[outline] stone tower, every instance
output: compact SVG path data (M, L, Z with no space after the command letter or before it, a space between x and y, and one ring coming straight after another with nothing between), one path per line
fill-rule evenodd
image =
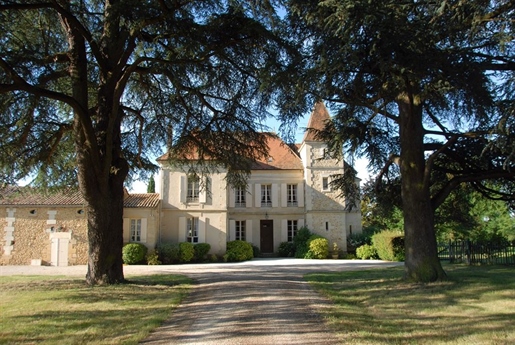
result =
M316 130L322 130L331 117L323 103L317 102L310 116L306 133L300 146L299 151L304 167L304 177L306 185L305 199L306 225L312 231L328 239L331 249L335 241L341 250L346 252L346 238L349 233L361 232L361 218L358 212L349 212L345 210L345 198L339 197L340 191L332 189L330 182L333 176L344 173L344 160L331 159L326 153L327 149L326 143L316 138Z

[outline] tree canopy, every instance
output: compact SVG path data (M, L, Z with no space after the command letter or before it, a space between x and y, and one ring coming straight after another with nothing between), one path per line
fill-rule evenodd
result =
M9 184L29 175L39 186L77 183L88 205L89 262L87 280L90 284L120 282L124 280L121 261L123 188L126 177L157 168L150 159L166 150L177 154L184 148L195 147L200 157L209 157L229 172L229 181L240 181L249 167L247 159L263 154L266 146L260 133L270 100L270 95L259 91L263 82L289 58L286 47L274 31L279 20L271 1L226 1L204 0L192 1L86 0L82 1L50 0L7 1L0 3L0 27L2 34L0 49L0 180Z
M463 183L469 183L480 192L491 197L510 199L515 195L514 136L515 121L513 100L515 61L514 28L515 2L474 0L406 1L329 0L316 2L297 0L288 2L291 35L303 44L303 62L288 71L297 80L293 88L278 82L283 91L276 99L287 121L298 111L315 100L324 100L337 114L320 134L337 155L344 146L347 154L367 157L380 178L394 180L400 174L406 244L406 277L418 281L431 281L446 277L437 258L434 225L434 211L456 187Z

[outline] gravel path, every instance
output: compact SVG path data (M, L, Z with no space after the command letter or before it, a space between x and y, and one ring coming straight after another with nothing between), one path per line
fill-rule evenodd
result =
M327 306L328 302L312 290L302 277L305 273L314 272L341 271L394 266L400 264L377 261L315 260L283 259L256 259L245 263L166 266L124 266L125 276L141 274L185 274L196 281L191 293L174 312L173 316L141 343L146 345L165 344L295 344L339 344L337 337L330 331L320 317L319 311ZM0 275L23 274L45 274L86 275L86 266L56 267L14 266L0 266Z

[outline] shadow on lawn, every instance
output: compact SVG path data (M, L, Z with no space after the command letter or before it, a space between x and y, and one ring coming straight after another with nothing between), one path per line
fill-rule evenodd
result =
M23 308L9 310L4 320L10 326L0 327L0 344L32 344L36 343L53 344L90 344L123 343L129 340L133 342L144 337L167 318L185 295L191 279L183 276L162 275L160 276L140 276L132 278L130 283L117 285L90 287L86 285L83 279L62 279L41 281L35 280L26 280L24 289L13 290L20 282L0 284L2 288L9 287L12 292L7 294L13 303L19 303Z
M407 343L429 344L438 343L458 343L505 344L515 341L515 327L513 323L515 316L515 273L512 268L447 266L446 269L450 277L448 281L426 284L410 284L401 280L402 268L355 272L309 274L305 277L316 289L331 299L334 305L325 311L324 315L342 336L346 343L364 344Z

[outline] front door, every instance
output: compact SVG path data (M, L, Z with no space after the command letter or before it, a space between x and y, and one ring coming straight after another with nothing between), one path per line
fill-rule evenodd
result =
M64 238L53 238L51 243L51 266L68 266L68 250L69 240Z
M68 254L69 245L71 241L71 232L55 232L50 234L51 246L51 266L68 266Z
M261 220L260 223L260 249L262 253L273 253L274 249L273 232L273 220Z

